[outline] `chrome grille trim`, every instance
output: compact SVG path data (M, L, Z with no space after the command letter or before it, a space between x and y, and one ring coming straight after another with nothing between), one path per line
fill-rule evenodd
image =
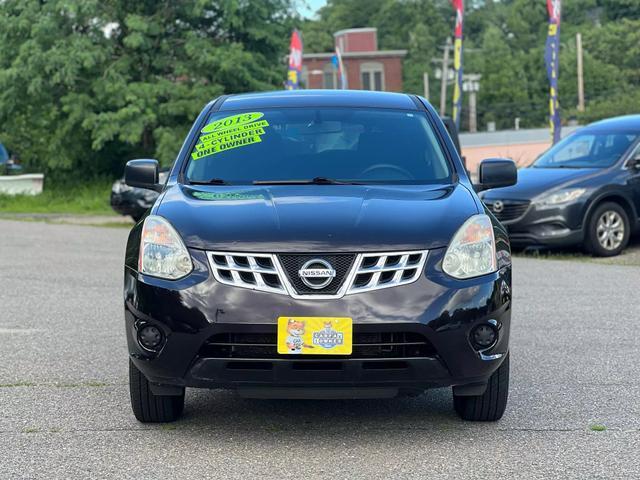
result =
M222 284L264 292L288 295L296 299L305 299L316 300L337 299L343 296L415 283L423 272L428 254L427 250L357 254L352 267L337 293L333 294L298 294L288 278L277 254L272 254L237 252L207 251L207 257L215 279ZM260 265L260 259L269 261L271 267ZM270 275L278 281L267 282L264 275ZM388 262L395 257L399 257L395 262ZM243 259L240 263L235 259Z
M227 252L209 251L207 254L210 266L216 280L222 284L255 290L286 295L288 293L282 282L282 273L276 268L275 256L270 254L259 254L235 252ZM277 278L279 287L273 286L268 284L265 280L264 275L273 275ZM271 268L260 266L257 259L268 259L272 266ZM237 263L234 257L246 259L248 266ZM240 272L246 273L249 277L253 279L253 283L245 280ZM224 263L219 263L215 257L224 257ZM231 278L226 277L223 272L228 272Z
M423 272L427 257L428 251L414 251L361 254L356 262L355 271L355 275L346 294L352 294L409 284L415 282ZM365 278L370 277L366 284L358 287L358 278L361 276ZM397 261L391 264L387 265L389 259L394 257L400 257ZM411 274L405 278L403 278L406 272ZM366 266L368 260L373 266ZM393 276L387 276L386 273L393 273ZM413 260L412 257L419 257ZM374 262L369 261L373 258Z

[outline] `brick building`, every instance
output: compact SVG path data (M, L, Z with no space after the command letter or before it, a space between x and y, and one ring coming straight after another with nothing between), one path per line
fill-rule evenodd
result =
M402 61L407 52L406 50L378 50L376 28L355 28L334 32L335 45L340 48L349 89L389 91L402 92ZM307 89L331 89L340 87L337 71L332 62L333 52L326 53L307 53L303 55L302 80Z

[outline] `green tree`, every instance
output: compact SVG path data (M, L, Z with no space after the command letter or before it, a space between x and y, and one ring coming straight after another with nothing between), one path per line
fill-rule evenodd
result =
M182 0L138 0L53 0L46 2L7 0L0 3L0 132L5 142L20 150L26 163L48 171L75 170L87 174L121 172L124 161L135 156L156 156L166 164L173 160L192 121L205 103L220 94L281 88L285 73L283 62L293 18L288 0Z
M544 49L547 32L548 18L545 1L515 0L475 0L466 2L465 29L465 72L482 74L478 106L481 128L488 121L494 121L502 128L512 127L514 117L521 117L521 126L545 126L547 121L549 89L544 60ZM591 107L602 113L625 113L629 110L622 99L629 96L640 83L640 0L563 0L559 85L559 97L565 120L576 115L577 87L575 33L582 32L584 48L585 93L588 111L579 118L587 118ZM339 29L365 26L378 27L379 46L383 49L408 49L404 64L404 88L407 92L422 93L422 73L429 72L433 80L436 66L430 59L442 56L439 48L452 33L454 23L453 10L449 0L331 0L319 11L319 19L305 23L303 31L306 51L330 51L333 47L333 32ZM431 81L431 99L437 98L439 91L438 81ZM463 110L467 102L463 98Z

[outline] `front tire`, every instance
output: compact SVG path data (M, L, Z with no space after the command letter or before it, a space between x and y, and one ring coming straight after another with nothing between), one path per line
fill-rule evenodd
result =
M630 235L630 223L626 211L618 203L610 202L606 202L597 207L591 216L587 227L586 244L588 250L596 256L605 257L615 256L621 253L628 243Z
M134 414L138 421L145 423L162 423L175 421L179 418L183 411L185 394L183 389L181 395L156 395L152 393L149 382L143 374L136 367L130 359L129 364L129 375L131 406Z
M495 371L489 379L486 390L483 395L473 396L459 396L454 394L453 398L455 411L462 419L470 421L497 421L502 417L506 408L508 398L509 380L509 356L507 355L500 367Z

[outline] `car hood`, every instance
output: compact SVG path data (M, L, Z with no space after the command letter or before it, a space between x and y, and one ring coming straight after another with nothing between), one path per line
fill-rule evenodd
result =
M212 250L269 252L298 252L373 251L434 248L447 245L455 232L466 219L479 211L471 194L463 185L394 186L314 185L207 187L173 185L167 189L156 213L168 219L181 235L186 245L192 248Z
M539 195L549 190L562 187L569 187L573 184L598 174L603 170L590 168L571 169L567 168L534 168L531 167L518 170L518 180L516 185L509 187L490 190L483 193L482 196L483 200L502 199L515 199L530 200Z

